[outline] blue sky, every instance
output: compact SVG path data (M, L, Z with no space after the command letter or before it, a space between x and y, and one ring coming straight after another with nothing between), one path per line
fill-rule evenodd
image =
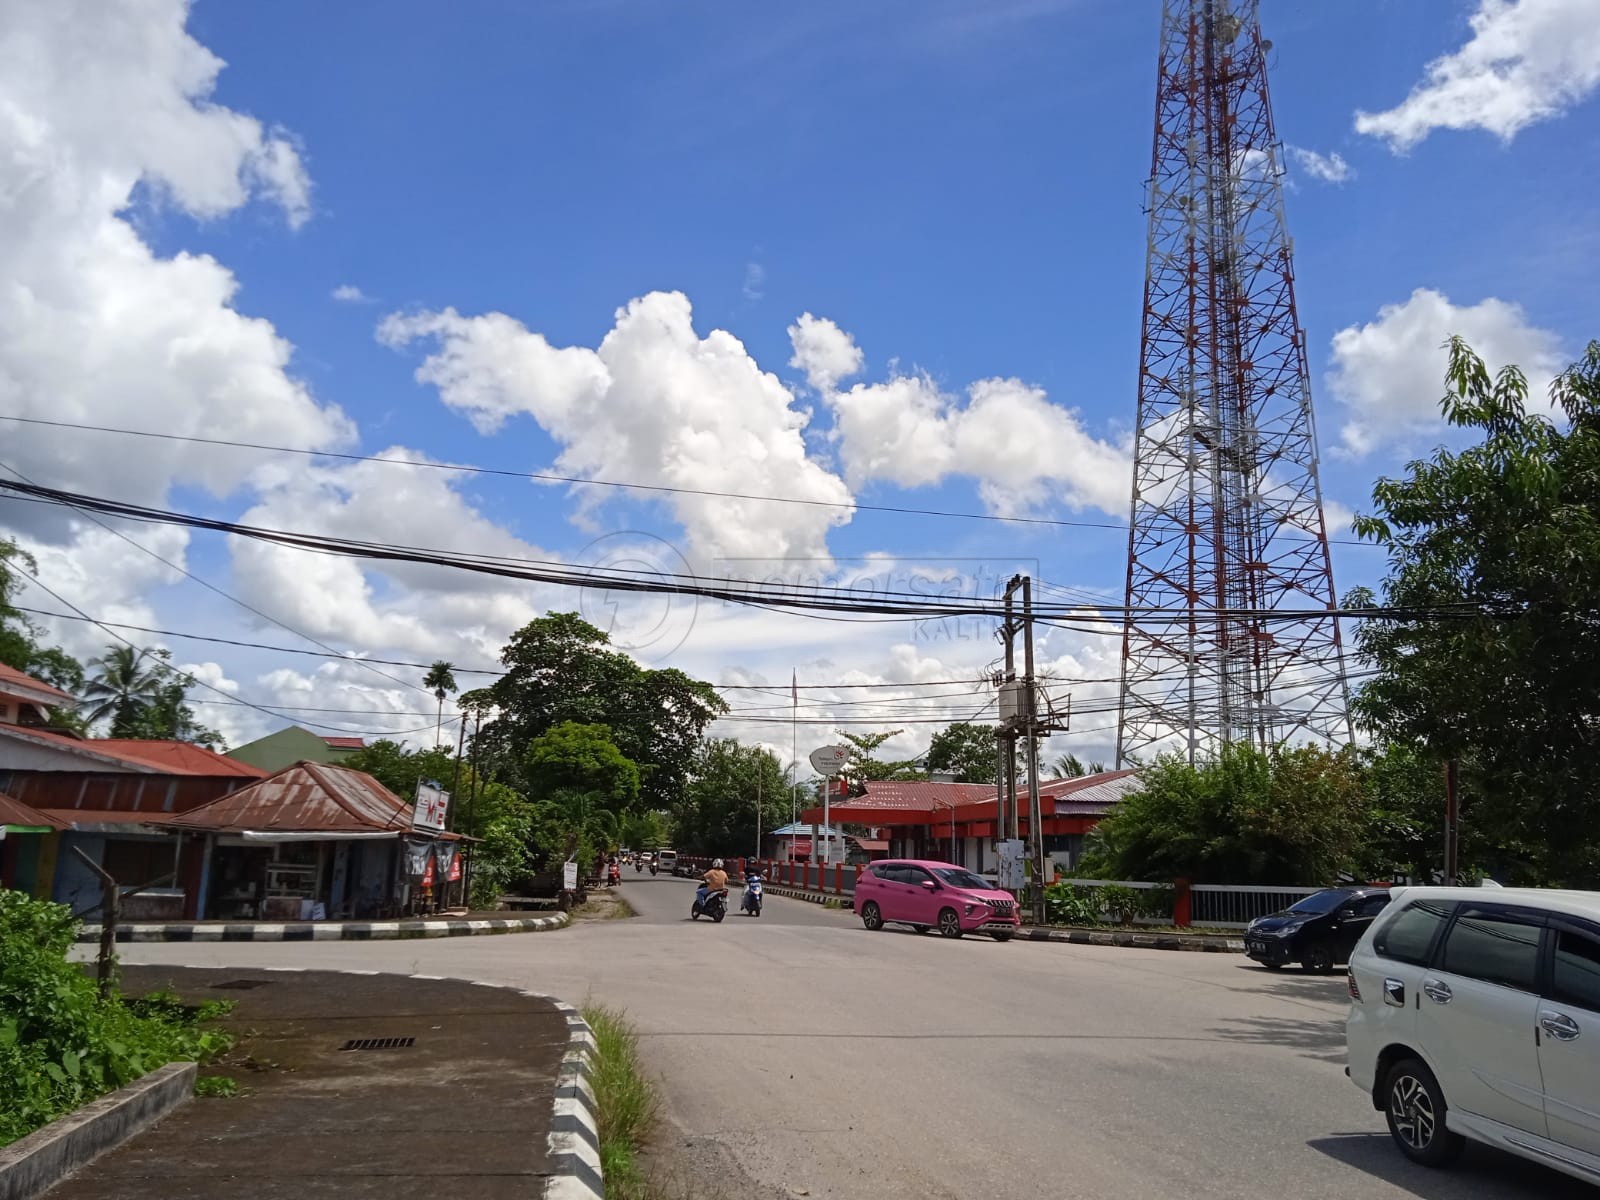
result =
M232 170L255 185L226 200L203 194L205 165L162 148L95 167L133 190L103 221L126 223L157 261L209 254L238 284L220 306L269 323L291 357L273 367L254 345L247 365L297 382L306 425L271 388L199 385L182 427L372 452L399 445L444 460L524 470L547 469L574 445L483 354L459 386L496 389L495 415L414 376L431 357L488 331L474 319L500 312L513 324L504 348L541 334L553 347L598 347L627 303L656 291L687 296L697 337L724 329L812 415L793 486L846 486L859 502L1121 521L1125 515L1072 470L997 499L990 476L956 467L916 486L895 466L863 467L868 435L893 404L862 417L859 446L793 356L790 328L803 312L834 322L864 356L840 388L918 378L956 414L975 381L1015 378L1076 415L1076 432L1100 447L1123 445L1132 424L1159 5L1099 0L820 0L794 7L619 0L230 4L200 0L186 16L187 37L225 62L209 98L188 86L188 99L260 122ZM1359 510L1374 480L1443 435L1414 381L1437 380L1442 336L1459 328L1546 378L1593 334L1600 227L1590 202L1599 143L1593 35L1551 36L1583 27L1582 0L1266 1L1277 130L1289 149L1287 201L1330 499ZM514 603L416 596L405 580L364 581L392 625L359 629L300 600L214 538L173 543L197 573L339 646L402 657L467 657L508 630ZM832 555L1030 562L1055 583L1120 591L1126 534L858 513L850 524L774 541L774 558L821 541ZM611 530L643 530L700 561L760 540L710 537L664 505L617 498L579 518L564 490L460 479L454 492L483 525L567 558ZM78 579L89 543L36 528L0 504L0 520L36 538L65 595L172 627L286 636L196 587L138 575L122 590ZM824 679L846 666L886 680L914 667L892 640L794 647L700 621L675 660L717 678L736 668L783 680L794 657ZM317 519L318 505L281 503L282 480L239 471L221 482L178 465L134 489L184 507ZM186 93L153 48L183 40L181 3L146 41L96 42L92 53L120 57L112 77ZM283 691L262 676L300 663L244 654L215 658L216 679L245 697L308 695L333 683ZM1386 137L1356 131L1356 113L1394 113L1447 55L1461 56L1442 104L1403 112ZM93 121L42 84L26 97L56 135L100 153ZM72 418L160 428L161 413L100 406L85 390ZM1377 579L1373 550L1336 548L1339 589ZM464 324L376 337L390 313L420 321L453 307ZM0 350L0 378L39 380L40 371L16 344ZM59 443L17 442L31 473L59 466ZM1520 81L1527 98L1473 99L1494 70ZM639 460L589 446L581 473L603 474ZM1316 179L1297 151L1340 157L1343 180ZM1517 50L1485 69L1473 56L1475 34ZM1107 666L1107 650L1058 645L1064 662ZM258 165L297 157L310 191ZM453 621L479 631L460 645L437 632ZM645 392L603 404L653 404ZM368 485L324 480L343 495Z

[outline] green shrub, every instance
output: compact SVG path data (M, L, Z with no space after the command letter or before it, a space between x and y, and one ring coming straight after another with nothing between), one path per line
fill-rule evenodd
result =
M222 1015L232 1005L213 1003L189 1009L169 994L159 993L131 1002L115 996L101 1002L93 979L67 957L77 929L68 909L14 891L0 890L0 1081L0 1147L95 1098L171 1061L205 1061L232 1045L230 1034L198 1028L201 1022Z
M1068 881L1058 881L1048 886L1045 891L1047 919L1053 924L1074 925L1092 925L1100 923L1101 911L1101 900L1096 894L1100 889L1076 885Z

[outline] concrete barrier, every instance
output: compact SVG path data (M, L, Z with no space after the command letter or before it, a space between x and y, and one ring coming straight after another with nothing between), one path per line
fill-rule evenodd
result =
M194 1062L180 1062L158 1068L133 1083L93 1101L0 1150L0 1200L32 1200L97 1157L153 1124L192 1097L197 1067Z

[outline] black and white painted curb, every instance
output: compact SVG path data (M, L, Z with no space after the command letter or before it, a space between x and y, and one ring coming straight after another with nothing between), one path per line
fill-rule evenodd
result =
M823 894L766 883L763 891L776 895L818 904L827 904L831 901L848 910L853 908L853 897Z
M563 1059L555 1093L553 1117L548 1147L553 1170L546 1187L546 1200L586 1200L605 1196L594 1095L590 1077L597 1044L593 1032L575 1007L547 997L566 1017L570 1043Z
M571 919L565 912L540 917L458 920L406 920L382 922L250 922L205 924L189 922L175 923L122 923L117 927L116 942L243 942L381 940L419 938L438 938L549 931L566 927ZM102 926L84 925L77 936L77 942L99 942Z
M294 966L266 966L255 969L286 973L315 972L370 976L390 974L397 979L469 983L475 986L505 990L547 1002L563 1015L568 1032L568 1046L562 1058L554 1092L552 1121L547 1143L551 1169L542 1194L546 1200L604 1200L605 1190L593 1088L590 1080L596 1048L595 1035L576 1008L549 994L504 984L428 974L402 974L350 968L332 971ZM194 964L204 969L238 971L238 967L215 964Z

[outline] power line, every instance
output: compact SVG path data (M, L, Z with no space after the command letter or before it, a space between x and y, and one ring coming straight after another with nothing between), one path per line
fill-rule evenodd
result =
M50 588L13 561L7 568L20 574L53 598L131 649L142 650L138 646L108 626L100 623ZM217 694L227 700L253 709L277 720L283 719L282 715L273 711L268 707L230 695L224 690L196 677L190 676L194 684ZM343 734L384 734L392 731L342 727L313 721L305 721L306 725Z
M123 533L82 507L68 504L76 511L123 541L204 587L261 618L332 653L332 647L270 615L204 579ZM369 667L377 674L394 682L426 692L419 684L401 680L374 667ZM0 462L0 466L25 482L32 483L21 471L5 462Z
M862 511L1039 526L1099 529L1121 531L1127 527L1121 523L1004 515L851 502L840 502L801 497L788 497L561 475L547 472L530 472L468 464L455 464L276 445L57 420L0 413L0 420L39 426L249 450L352 462L374 463L539 482L827 508L851 512ZM1352 539L1328 539L1341 544L1366 547L1373 544Z
M0 488L37 502L87 508L132 520L171 524L237 535L306 551L373 561L419 563L566 587L599 587L611 591L693 595L747 605L790 609L812 618L819 612L890 615L907 622L932 617L971 616L1000 617L1004 612L997 602L972 599L946 602L917 593L885 589L871 593L872 599L850 598L812 588L755 586L746 581L663 574L629 575L603 568L575 570L565 564L549 569L534 560L512 565L494 559L424 548L382 544L260 527L89 496L0 479ZM1288 621L1344 616L1364 618L1413 619L1484 615L1491 610L1479 604L1454 604L1404 608L1218 609L1207 612L1212 618ZM1143 607L1080 604L1057 609L1052 620L1040 606L1034 611L1050 623L1103 635L1123 632L1103 624L1108 616L1184 619L1182 613ZM1077 625L1091 613L1102 619L1099 625Z

